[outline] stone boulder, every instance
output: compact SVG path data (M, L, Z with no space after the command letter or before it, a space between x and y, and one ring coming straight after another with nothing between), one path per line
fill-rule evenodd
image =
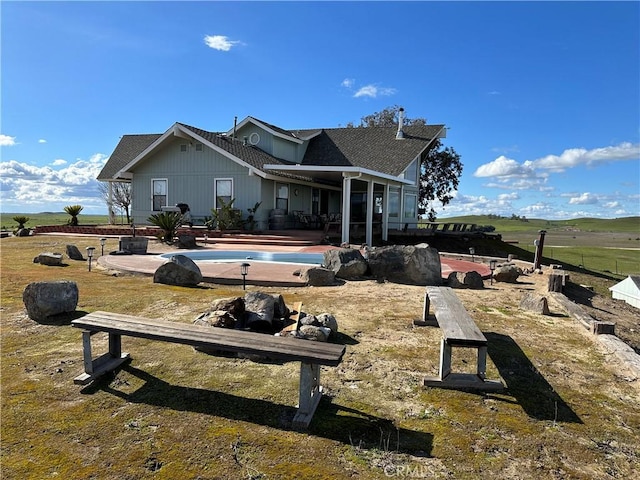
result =
M275 314L275 308L276 300L273 295L261 292L248 292L244 298L246 313L245 317L246 321L245 326L253 330L262 331L269 331L272 327L273 321Z
M336 275L334 271L330 269L321 267L311 267L301 272L300 277L309 286L327 286L335 284L335 279Z
M74 245L70 244L66 245L66 253L68 257L72 260L76 260L81 261L85 260L82 254L78 248L78 247Z
M177 236L177 248L186 249L193 249L197 248L196 239L195 235L188 235L182 234Z
M484 289L484 283L482 277L479 273L475 271L465 272L458 272L454 271L449 274L447 280L447 285L452 288L460 289L464 288L475 289Z
M26 237L31 235L31 230L28 228L21 228L23 229L18 229L15 234L16 237Z
M331 334L331 330L329 328L312 325L302 325L298 330L297 337L302 338L308 340L326 342Z
M523 273L521 269L517 266L513 264L506 264L498 267L494 272L493 279L497 282L513 283L517 283L517 278Z
M52 266L61 266L63 265L62 261L63 255L59 253L44 252L46 253L41 253L33 259L33 263L39 263L43 265Z
M520 303L520 309L530 311L544 315L549 315L550 313L548 306L548 302L547 298L543 296L530 293L525 294Z
M159 267L154 274L153 282L170 285L185 286L197 286L203 279L202 274L198 266L189 258L183 255L173 255L169 261Z
M75 311L78 302L79 292L76 282L70 281L44 281L31 283L27 285L23 293L23 301L29 317L34 320L39 321L45 320L49 317L56 315Z
M430 247L426 244L420 244L415 246L392 246L375 248L369 251L369 267L371 275L377 279L390 281L395 283L419 285L440 285L442 281L441 265L439 253L435 248Z
M338 249L330 249L324 253L324 264L327 269L332 270L337 278L341 278L347 280L352 280L360 278L366 274L368 266L366 261L359 250L348 248L342 248Z

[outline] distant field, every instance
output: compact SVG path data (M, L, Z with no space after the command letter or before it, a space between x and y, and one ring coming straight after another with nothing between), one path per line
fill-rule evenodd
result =
M17 223L13 221L13 217L18 216L24 216L30 218L25 226L31 228L40 225L66 225L72 217L64 212L46 212L44 213L32 213L28 214L20 213L0 213L0 224L3 230L11 230L17 228ZM79 225L99 225L108 223L108 215L86 215L81 213L78 217Z

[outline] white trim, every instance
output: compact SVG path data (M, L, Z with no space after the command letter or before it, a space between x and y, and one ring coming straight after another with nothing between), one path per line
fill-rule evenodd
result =
M255 132L253 132L249 135L248 142L249 144L254 146L260 143L260 137L259 133Z
M269 133L274 136L287 140L291 141L298 144L302 144L305 142L291 135L286 135L272 129L258 120L254 118L249 116L244 119L238 124L233 128L227 131L227 136L232 136L235 130L236 132L243 127L249 123L251 123Z
M415 185L415 182L408 181L398 177L359 167L335 166L325 166L307 165L303 166L299 165L287 165L265 164L263 167L264 170L278 170L298 173L299 174L310 172L319 172L342 173L344 177L348 176L355 177L366 175L376 178L383 179L401 184L410 185Z

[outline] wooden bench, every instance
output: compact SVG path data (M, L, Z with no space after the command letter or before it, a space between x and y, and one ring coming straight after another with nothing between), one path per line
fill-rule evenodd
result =
M423 324L429 324L429 311L432 305L436 321L442 331L439 377L426 377L423 385L444 388L468 388L489 391L499 391L504 388L502 382L486 380L487 339L479 329L451 288L447 287L427 286L425 294ZM477 356L476 373L452 373L452 347L477 348Z
M84 373L74 379L74 383L85 385L102 375L115 369L130 358L129 354L122 352L121 336L127 336L187 345L212 348L223 351L265 356L271 359L286 362L301 361L298 410L293 420L293 427L308 427L324 390L320 384L320 366L336 366L341 362L346 346L342 345L291 338L230 329L218 328L151 319L100 311L96 311L73 321L72 326L82 329ZM108 352L94 359L92 354L91 337L98 332L108 332Z

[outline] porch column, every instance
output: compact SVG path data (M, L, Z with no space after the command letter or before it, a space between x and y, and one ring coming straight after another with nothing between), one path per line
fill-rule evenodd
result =
M342 243L349 243L350 225L350 213L351 181L351 177L347 176L343 176L343 186L342 209Z
M388 234L389 202L389 194L390 190L388 182L384 187L383 207L382 228L382 240L386 242L388 239Z
M108 184L108 198L107 202L108 212L108 223L111 225L115 224L115 218L113 206L113 182L109 181Z
M374 184L373 180L368 180L367 183L366 224L366 234L365 241L368 246L372 246L373 240L373 227L374 191Z

